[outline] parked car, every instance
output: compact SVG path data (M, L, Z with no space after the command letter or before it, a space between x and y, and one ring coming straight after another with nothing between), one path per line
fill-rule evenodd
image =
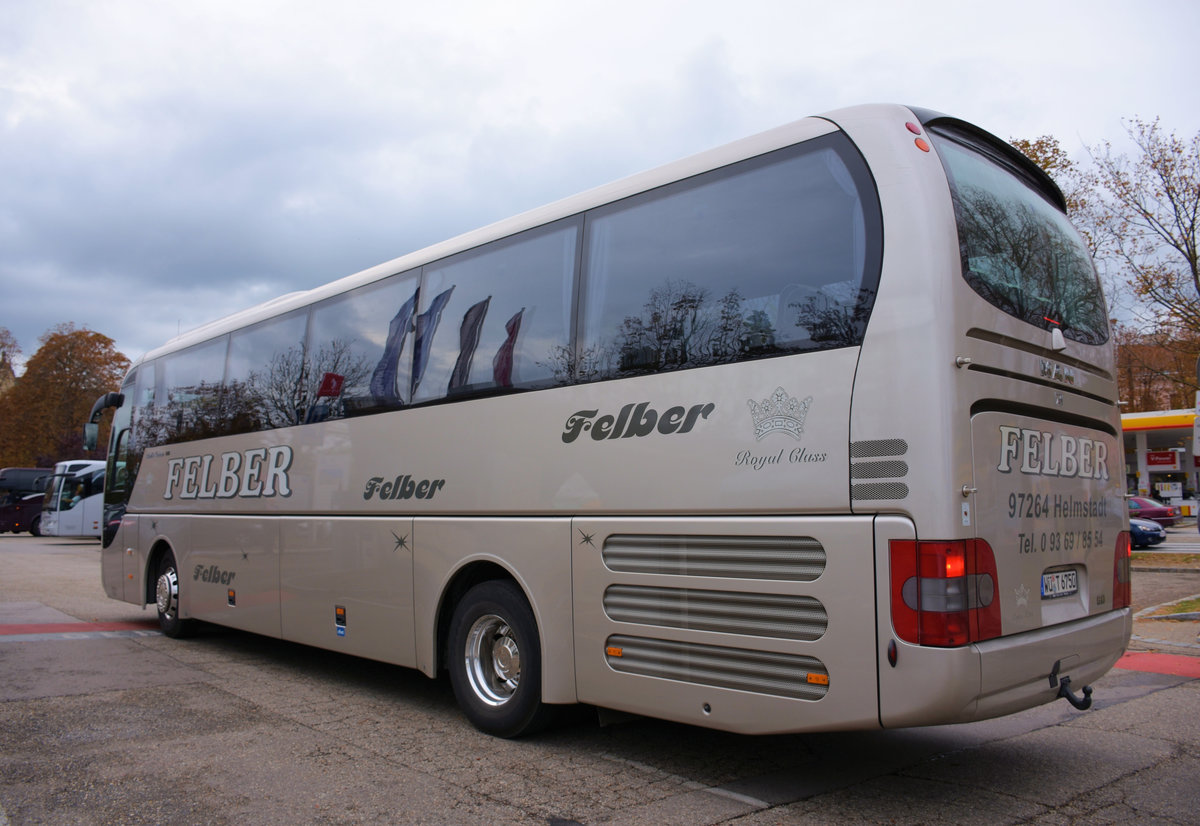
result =
M1144 497L1133 497L1127 500L1129 514L1131 518L1151 519L1164 527L1172 527L1181 516L1182 512L1178 506L1169 506L1150 498Z
M1132 517L1130 523L1131 545L1136 549L1149 547L1163 542L1166 538L1166 531L1159 523L1152 520Z
M37 493L24 496L19 498L13 497L0 504L0 533L7 532L15 533L28 531L35 536L40 536L40 523L44 494Z

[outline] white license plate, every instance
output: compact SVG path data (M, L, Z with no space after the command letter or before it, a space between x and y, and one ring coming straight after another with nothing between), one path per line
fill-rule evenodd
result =
M1078 574L1076 570L1067 570L1046 573L1042 574L1041 587L1041 595L1043 599L1051 599L1073 595L1078 592Z

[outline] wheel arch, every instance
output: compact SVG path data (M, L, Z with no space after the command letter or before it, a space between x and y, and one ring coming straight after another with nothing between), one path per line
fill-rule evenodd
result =
M451 621L455 608L470 589L483 582L497 580L511 581L521 592L528 604L533 605L528 592L513 572L493 560L475 560L465 564L450 577L445 586L440 597L436 614L435 639L433 670L435 674L443 672L447 669L448 655L447 647Z
M174 553L174 549L167 540L160 538L153 545L147 557L143 580L143 604L154 604L156 600L156 581L159 562L166 553ZM178 557L176 553L175 558L178 565Z

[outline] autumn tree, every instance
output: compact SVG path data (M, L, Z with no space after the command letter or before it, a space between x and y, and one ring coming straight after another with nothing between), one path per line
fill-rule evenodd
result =
M1095 220L1104 233L1101 253L1120 270L1134 297L1128 323L1144 342L1162 349L1166 356L1154 359L1137 358L1142 368L1179 387L1172 394L1183 393L1190 407L1198 388L1194 369L1200 332L1200 266L1197 229L1200 222L1200 132L1187 141L1163 130L1158 119L1148 122L1136 119L1126 125L1127 132L1138 153L1132 158L1116 153L1107 141L1090 150L1096 173L1098 198L1094 208Z
M1090 167L1074 163L1053 137L1011 141L1052 176L1067 197L1070 216L1085 238L1109 286L1109 296L1128 296L1112 309L1116 317L1120 389L1127 411L1158 408L1164 404L1190 406L1197 387L1195 364L1200 345L1200 267L1197 260L1197 225L1200 218L1200 133L1187 141L1163 130L1158 120L1147 122L1136 119L1126 124L1126 132L1136 150L1132 158L1116 151L1108 141L1088 149Z
M85 456L82 446L82 427L96 399L103 393L117 389L130 361L115 349L113 340L99 333L63 323L38 339L41 346L26 364L24 373L10 390L0 397L0 466L48 466L56 461ZM102 449L91 458L104 458Z

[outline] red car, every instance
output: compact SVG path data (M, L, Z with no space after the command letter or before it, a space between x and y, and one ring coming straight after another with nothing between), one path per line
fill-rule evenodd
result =
M1181 516L1181 508L1177 506L1169 506L1152 499L1144 497L1131 497L1127 502L1130 517L1149 519L1165 527L1172 527Z

